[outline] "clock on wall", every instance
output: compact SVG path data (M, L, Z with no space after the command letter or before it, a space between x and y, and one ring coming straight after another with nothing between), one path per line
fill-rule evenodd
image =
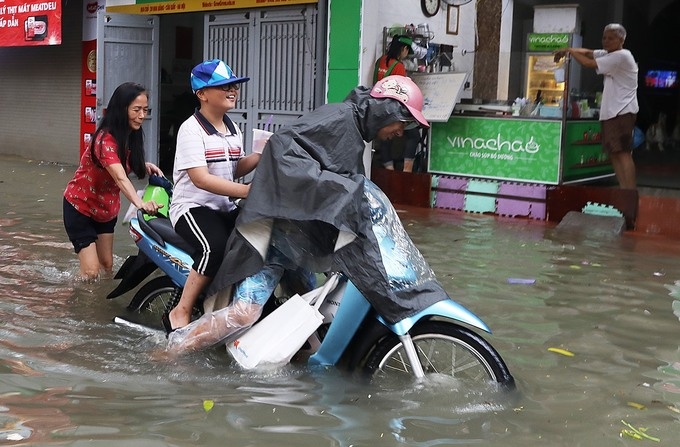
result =
M421 0L421 8L423 12L426 17L431 17L437 14L440 8L440 0Z
M451 6L461 6L471 2L473 0L440 0L444 3Z

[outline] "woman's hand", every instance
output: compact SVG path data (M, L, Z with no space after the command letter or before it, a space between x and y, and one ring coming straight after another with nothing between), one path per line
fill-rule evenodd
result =
M143 202L142 203L141 207L138 208L142 210L146 213L150 215L156 215L159 209L163 207L164 206L163 204L159 204L152 200L151 201Z
M150 162L145 163L147 174L152 175L157 175L163 177L164 177L164 175L161 169L159 168L154 164Z

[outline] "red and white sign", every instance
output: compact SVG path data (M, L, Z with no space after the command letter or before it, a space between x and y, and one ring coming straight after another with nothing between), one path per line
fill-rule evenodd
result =
M52 1L24 0L0 0L0 47L19 46L58 45L62 43L62 2L58 0Z
M80 155L89 148L90 141L96 129L97 114L96 109L96 95L97 75L96 71L97 27L97 12L105 9L105 0L96 1L89 1L85 0L83 3L83 37L82 41L81 110L82 108L80 127L81 134Z

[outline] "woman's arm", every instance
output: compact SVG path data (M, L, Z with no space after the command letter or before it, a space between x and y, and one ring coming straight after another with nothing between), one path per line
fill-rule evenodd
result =
M138 209L142 209L149 214L154 215L163 205L152 201L144 202L137 194L133 184L129 179L121 163L114 163L105 166L105 168L121 191L130 202Z

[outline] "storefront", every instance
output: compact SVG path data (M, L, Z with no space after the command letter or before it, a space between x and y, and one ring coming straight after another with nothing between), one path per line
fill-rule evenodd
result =
M543 220L547 218L547 196L553 185L584 184L613 178L613 169L608 159L602 153L598 115L598 94L581 92L581 67L575 63L554 61L553 51L570 46L581 46L580 19L577 5L535 7L532 29L520 38L526 43L520 56L523 75L516 80L522 91L516 99L502 98L488 100L464 97L465 88L449 90L445 85L451 75L439 73L413 75L427 96L425 115L432 122L424 149L427 154L427 163L422 166L421 173L408 178L402 173L386 173L378 168L372 171L381 186L402 193L391 196L395 201L408 204L424 202L407 196L418 191L426 193L431 206L480 213L486 213ZM455 98L448 111L444 110L446 98ZM444 114L430 113L433 106ZM406 191L399 183L413 185ZM471 77L464 77L465 86ZM432 186L427 189L421 183Z
M613 170L601 147L600 124L598 120L600 91L590 99L581 92L580 80L582 67L575 62L563 59L555 62L554 52L562 48L582 46L580 34L570 32L532 32L527 35L527 51L525 55L524 96L513 101L495 101L491 103L458 103L447 121L432 123L428 172L435 174L453 175L550 185L591 181L613 176ZM553 7L551 12L563 18L571 12L576 21L578 16L571 6L566 12L561 8ZM541 31L545 28L539 20L533 27ZM570 29L574 25L568 22L563 28ZM553 18L548 16L551 26L555 26Z
M0 111L0 152L72 164L76 164L116 85L128 81L140 82L150 90L151 110L144 124L147 158L169 168L172 162L173 140L179 125L193 110L195 103L188 85L189 72L194 65L207 58L222 58L238 72L251 77L232 116L248 139L253 128L267 125L275 129L328 101L340 99L359 82L358 54L362 2L358 0L342 4L328 0L237 0L221 2L190 0L151 1L109 0L110 1L65 3L62 15L63 39L49 47L31 48L23 44L23 31L20 36L22 45L0 48L0 63L3 79L0 90L4 105ZM348 55L346 48L347 41L355 50Z
M371 85L374 61L384 50L384 28L425 26L431 34L429 42L438 45L440 55L415 71L424 75L440 72L467 74L457 102L494 107L499 101L510 108L516 96L535 101L538 92L526 89L527 39L535 13L534 6L545 2L534 0L478 0L456 5L435 1L436 10L427 11L420 0L393 2L386 0L321 0L297 4L256 0L236 0L225 2L108 0L112 13L115 8L138 8L134 11L117 10L127 16L153 16L159 23L157 68L150 75L153 96L159 100L155 113L158 147L170 147L172 124L189 108L176 104L186 97L185 75L203 57L219 56L240 67L242 62L229 56L232 47L207 48L208 28L225 31L251 27L256 20L252 16L248 25L235 26L230 20L253 11L315 8L314 37L316 59L313 64L300 67L297 61L262 72L259 61L243 60L245 70L256 82L289 74L296 78L294 68L313 75L313 99L303 101L303 108L284 110L277 104L260 104L260 98L294 104L296 98L280 100L273 91L257 97L256 105L244 104L235 117L250 126L263 126L269 121L280 124L319 104L342 100L350 89L359 84ZM84 9L103 10L103 2L62 2L63 37L60 45L0 48L1 83L0 152L74 164L85 139L80 125L94 114L86 114L84 96L107 93L100 75L82 74L96 58L84 51ZM485 117L499 125L516 121L515 127L526 121L553 128L560 126L560 148L550 156L559 161L545 178L533 174L522 177L516 172L484 172L447 166L433 158L433 172L460 173L468 178L509 179L530 182L534 179L558 184L607 175L599 165L596 119L562 120L546 115L555 110L555 94L548 92L553 73L546 73L545 85L538 84L544 103L541 116L513 118L511 113ZM679 0L653 0L649 2L602 0L598 2L579 2L584 46L597 47L603 25L613 20L623 23L630 32L626 44L640 62L641 72L674 72L680 61L656 39L652 45L644 45L646 37L677 32L680 27L673 25ZM666 143L651 143L649 154L673 154L671 137L678 122L678 88L655 85L640 88L646 100L640 115L644 130L665 124ZM467 111L456 110L450 123L434 121L432 143L452 128L460 117L465 123L481 123ZM592 72L581 81L582 91L592 105L595 91L601 88L601 78ZM189 10L187 5L199 5L210 10ZM152 65L132 59L136 68ZM124 76L132 71L122 66L118 69ZM213 15L227 21L210 21ZM581 142L583 133L591 137ZM111 63L119 61L100 56ZM668 148L663 153L655 147Z

